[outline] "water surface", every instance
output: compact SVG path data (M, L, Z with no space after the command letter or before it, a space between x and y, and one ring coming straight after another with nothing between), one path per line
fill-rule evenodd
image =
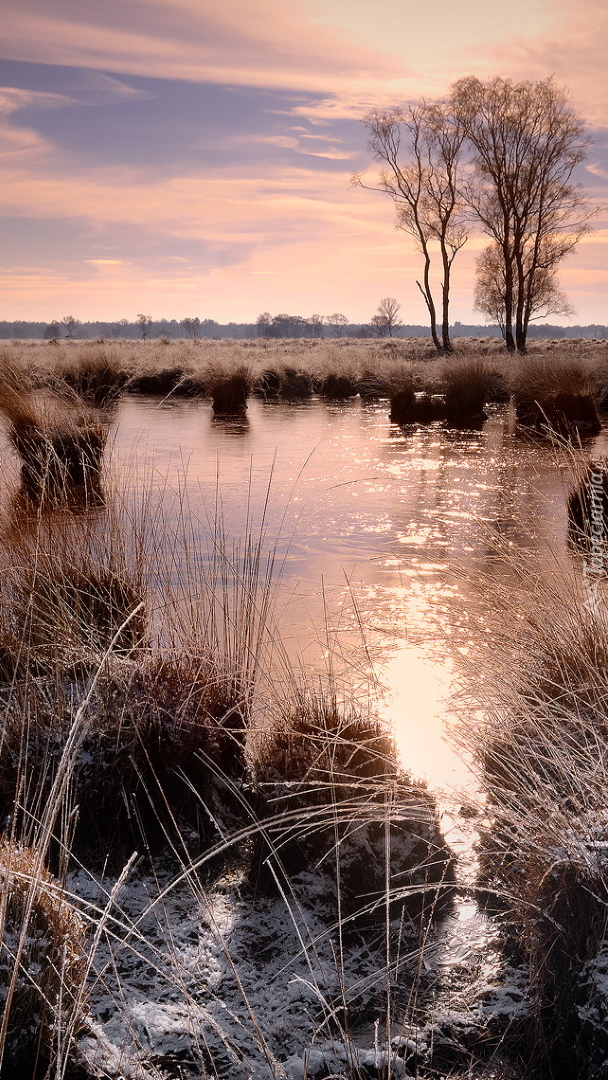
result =
M136 490L143 476L164 495L166 507L185 505L201 535L209 529L220 495L226 531L237 537L248 521L254 532L263 519L268 547L276 546L281 576L275 611L281 640L288 652L313 671L327 663L328 650L351 668L354 684L371 656L388 693L382 706L392 722L405 764L439 791L472 783L466 766L446 736L451 720L446 700L452 688L454 652L467 647L468 613L475 602L475 571L496 571L493 537L526 547L566 554L565 496L570 456L565 451L516 432L508 407L494 407L481 432L449 432L436 425L403 429L389 423L387 402L365 405L358 399L332 405L314 400L297 403L251 401L245 421L214 419L209 403L126 397L118 407L111 451L111 468L119 484ZM603 432L594 449L606 451Z

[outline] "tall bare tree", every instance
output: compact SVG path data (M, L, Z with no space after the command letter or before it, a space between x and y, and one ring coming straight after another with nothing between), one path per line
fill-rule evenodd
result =
M395 298L391 297L386 297L381 300L376 313L373 317L370 324L374 327L379 336L386 336L393 337L395 328L403 321L397 316L401 306Z
M417 281L429 314L432 339L438 351L452 352L449 332L449 305L452 265L457 254L468 238L459 191L457 175L464 137L460 124L442 103L428 104L423 101L418 106L373 113L363 120L370 133L369 145L376 160L387 165L380 174L375 189L387 193L396 205L397 226L414 238L424 259L422 281ZM441 306L442 320L441 341L437 333L437 309L431 284L432 242L438 242L442 267ZM402 155L403 136L408 140L404 159ZM366 187L360 176L356 175L352 181Z
M339 338L343 336L345 329L348 325L348 318L342 313L336 312L336 313L326 316L325 322L333 331L335 336Z
M505 305L505 292L506 288L505 265L501 249L493 243L478 256L476 267L475 308L500 326L504 338L506 328ZM537 319L545 318L551 315L570 316L574 315L574 309L557 283L555 269L551 270L538 268L537 272L528 279L529 285L526 295L524 315L524 329L527 336L529 323ZM518 294L518 283L514 281L514 301L517 308Z
M66 336L70 339L74 338L74 333L78 325L78 320L72 315L67 315L60 320L66 331Z
M485 233L493 239L496 251L501 252L505 341L509 350L525 351L528 324L543 282L547 285L560 262L588 230L590 213L585 208L580 187L571 181L575 168L584 160L587 143L582 120L576 115L567 93L550 78L535 83L496 78L486 83L470 76L459 81L453 86L449 105L473 150L473 173L466 185L466 198Z
M200 332L201 322L199 317L187 317L181 320L181 324L185 329L189 337L195 341L199 340Z
M136 319L136 323L140 328L142 340L147 339L149 331L152 321L152 317L142 313L138 313Z

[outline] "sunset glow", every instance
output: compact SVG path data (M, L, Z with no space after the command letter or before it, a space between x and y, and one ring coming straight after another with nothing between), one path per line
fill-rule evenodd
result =
M431 20L424 6L390 0L317 0L304 11L294 0L230 0L219 7L204 0L110 0L101 7L90 0L29 0L24 6L10 0L4 12L0 98L0 157L2 173L1 319L53 319L71 311L79 320L133 318L138 310L174 319L193 314L222 321L253 321L261 311L301 313L343 311L353 322L369 320L382 296L398 297L404 322L425 323L425 309L415 283L419 259L411 240L394 228L392 205L382 196L350 186L351 173L373 169L361 120L370 109L445 93L453 80L467 74L537 79L552 74L569 89L593 139L587 164L578 177L593 201L605 202L608 185L608 82L605 71L608 12L601 0L523 0L434 4ZM560 280L576 310L576 323L606 322L608 218L602 210L593 231L561 269ZM472 307L474 260L485 240L477 236L459 257L454 276L452 318L480 322Z

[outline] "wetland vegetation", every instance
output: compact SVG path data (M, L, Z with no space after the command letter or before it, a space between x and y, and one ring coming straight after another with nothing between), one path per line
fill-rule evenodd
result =
M603 413L608 377L608 342L541 342L516 362L496 340L459 341L452 357L435 358L422 341L341 341L15 343L1 350L0 733L2 1077L278 1078L517 1077L603 1077L608 1017L605 862L608 843L606 755L608 633L603 576L605 514ZM467 781L439 775L441 720L431 720L416 683L421 673L450 677L453 747L459 743ZM408 727L399 712L409 697Z

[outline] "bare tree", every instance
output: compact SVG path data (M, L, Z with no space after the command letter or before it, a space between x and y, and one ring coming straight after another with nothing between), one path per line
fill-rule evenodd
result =
M257 335L259 337L268 337L271 324L271 316L269 312L266 312L259 315L256 321Z
M61 324L55 320L46 326L43 336L45 340L57 341L59 339L61 332Z
M312 336L319 338L323 336L323 329L324 321L323 317L317 314L314 314L309 317L307 321L312 332Z
M77 326L78 326L78 321L73 315L67 315L61 319L61 323L65 328L66 332L66 336L70 339L72 339Z
M145 340L148 336L149 331L152 321L152 317L144 314L139 313L136 319L136 323L140 326L142 340Z
M122 318L115 323L111 325L110 330L110 335L115 338L119 338L123 331L128 325L128 321L126 318Z
M501 249L494 243L486 248L477 258L476 270L475 309L499 325L504 338L506 325L505 306L505 266ZM524 327L526 335L530 321L545 318L550 315L569 316L574 315L574 309L563 292L557 285L556 270L539 269L530 280L534 287L527 290L524 318ZM517 282L514 282L514 298L516 307L518 298Z
M198 340L199 338L201 322L199 317L193 317L191 318L185 318L181 320L181 325L186 329L188 336L194 340Z
M572 183L573 170L585 159L586 145L583 122L575 113L567 93L550 78L542 81L514 83L511 79L496 78L486 84L471 76L455 83L450 98L451 107L474 152L474 173L466 185L466 200L501 255L505 341L509 350L525 351L528 324L544 282L546 287L560 262L589 229L590 212L585 209L580 187Z
M336 337L341 338L349 321L345 315L341 313L333 313L335 314L328 315L325 320L327 324L333 331Z
M417 281L429 314L432 339L438 351L452 352L449 334L449 303L452 265L457 254L468 238L458 186L457 172L461 156L464 136L460 123L442 103L428 104L423 101L418 106L371 114L363 121L371 134L369 145L377 160L385 163L387 168L380 173L377 189L391 196L397 211L397 226L414 238L423 256L423 282ZM437 333L437 309L431 285L431 245L436 242L439 246L443 277L441 290L442 332L441 342ZM406 161L402 160L401 151L403 133L408 141ZM364 186L360 176L355 175L354 182Z
M381 300L376 313L370 322L380 336L386 336L393 337L394 330L403 321L397 317L401 306L395 298L388 297Z

